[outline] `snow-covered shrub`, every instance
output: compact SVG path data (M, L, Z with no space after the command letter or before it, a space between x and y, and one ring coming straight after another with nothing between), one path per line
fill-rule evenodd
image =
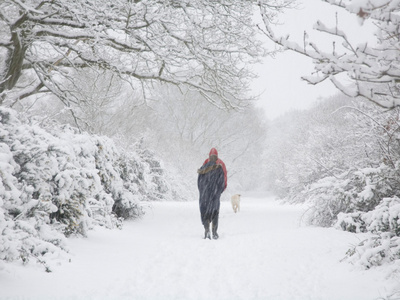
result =
M308 111L283 116L274 126L276 133L270 137L277 139L280 143L272 140L270 149L274 150L270 156L274 162L269 169L275 172L271 177L276 184L273 190L281 192L288 202L305 202L311 207L305 215L309 224L327 227L334 226L339 229L369 235L365 241L348 252L353 262L369 267L395 260L400 264L399 242L400 156L400 108L395 108L389 111L383 111L377 107L359 100L336 98L327 100L333 103L327 105L325 100ZM278 139L283 137L283 142Z
M123 219L141 217L144 213L142 202L146 200L170 199L171 192L165 177L165 172L153 153L148 151L135 149L130 153L120 151L109 138L80 133L74 128L68 125L61 126L53 123L49 126L40 126L19 121L16 112L10 109L0 108L0 260L9 261L20 259L27 263L32 257L46 265L46 256L57 253L61 250L66 250L65 238L72 234L86 235L87 231L95 226L104 226L108 228L120 227Z
M396 260L400 260L400 198L396 197L390 198L384 198L373 210L366 212L341 213L335 226L344 230L355 232L370 232L374 234L351 249L347 253L353 263L361 265L367 268L376 265L380 265L384 263Z
M349 262L362 267L368 269L374 266L378 266L400 260L400 237L396 236L392 236L392 233L386 232L372 235L367 238L347 251L346 258Z
M50 225L50 214L57 210L56 206L48 199L43 198L37 199L33 199L28 195L32 195L33 189L28 187L25 182L19 182L15 175L21 173L21 166L17 164L14 159L13 154L9 146L4 142L7 138L9 134L2 125L8 122L19 124L11 111L0 110L0 210L0 261L12 261L20 258L24 263L28 263L31 258L43 264L47 271L51 271L50 267L44 259L53 255L59 255L59 250L66 248L65 236L56 230L60 228L56 225Z
M358 211L350 214L343 213L339 214L336 226L340 226L344 230L355 232L370 232L374 233L389 232L396 236L400 236L400 199L396 196L392 198L384 198L373 210L366 212L362 212Z
M338 214L344 211L350 210L351 204L354 198L354 192L347 177L347 174L342 174L339 176L323 178L311 186L308 190L302 193L308 196L308 201L312 204L309 213L307 222L310 224L326 227L332 226L335 221Z
M382 163L379 167L373 168L365 168L357 170L351 170L336 176L326 177L311 185L308 190L302 191L312 205L309 223L317 225L327 227L334 225L338 219L338 215L344 213L353 214L356 220L358 217L358 213L371 211L382 202L385 197L393 197L398 190L391 188L395 185L396 178L391 177L392 170ZM345 230L354 231L362 225L360 224L354 224L351 222L342 226Z

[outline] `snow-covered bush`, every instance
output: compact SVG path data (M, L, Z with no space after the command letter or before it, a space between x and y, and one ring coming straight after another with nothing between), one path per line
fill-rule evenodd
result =
M366 212L340 213L335 227L354 232L370 232L374 234L353 248L349 250L347 254L351 262L361 265L367 268L396 260L400 260L400 198L395 196L391 198L384 198L373 210Z
M354 193L350 181L345 178L347 174L342 174L339 176L334 176L322 178L316 183L312 185L307 191L302 192L307 195L309 201L312 205L308 214L308 218L307 222L310 224L326 227L332 226L335 221L338 214L344 211L348 211L352 205L352 201L354 198Z
M389 167L381 163L380 167L372 168L365 168L357 170L353 169L336 176L325 177L313 184L307 189L303 191L307 198L312 205L309 223L326 227L330 227L336 223L339 215L343 213L368 212L375 209L382 201L386 197L391 197L396 195L397 190L392 188L395 184L396 178L389 175L394 175ZM356 225L351 222L343 227L344 230L355 231Z
M347 213L347 220L350 215L359 220L359 214L371 213L381 205L386 206L386 199L400 197L400 188L399 184L400 174L399 122L399 110L395 109L392 111L383 113L369 105L352 108L347 114L349 118L356 121L356 125L352 125L354 138L362 142L348 149L349 156L357 158L352 162L348 161L345 165L347 169L343 167L344 172L338 173L332 169L332 176L322 178L303 191L304 197L313 205L312 223L325 226L331 226L337 222L339 213ZM351 231L357 231L363 226L362 222L356 224L352 222L344 222L341 228ZM365 228L365 231L374 232L373 228ZM371 219L375 220L379 216L372 214ZM364 113L368 108L369 114Z
M334 226L339 229L359 233L366 234L367 239L347 252L354 263L359 263L368 268L372 266L395 260L400 264L399 241L400 225L399 221L400 177L400 109L396 108L389 111L384 111L366 102L340 97L325 100L308 111L300 112L296 118L289 114L286 123L284 117L275 124L277 132L285 140L280 143L271 143L272 152L270 156L275 162L276 167L272 168L278 186L273 188L282 192L287 201L296 202L306 202L310 208L305 215L309 224L327 227ZM332 102L329 106L325 101Z
M345 230L353 232L369 232L376 233L389 232L393 235L400 237L400 199L396 196L392 198L384 198L373 210L366 212L361 212L359 211L351 213L340 213L336 225Z
M355 265L368 269L374 266L378 266L389 263L395 262L395 264L399 265L400 255L400 236L392 236L391 233L386 232L372 235L367 238L347 251L346 256L346 260Z
M60 250L66 250L66 237L72 234L86 235L87 231L95 226L104 226L108 228L121 227L122 219L137 218L145 213L141 201L170 199L172 192L166 180L165 172L160 163L152 152L134 147L131 153L120 151L109 138L81 133L76 129L68 125L62 126L54 123L41 126L21 122L13 110L0 108L0 260L9 261L20 259L26 263L32 257L46 265L46 256L53 254L58 255Z
M59 255L60 249L65 250L66 245L64 235L58 231L59 227L57 224L51 225L50 215L57 210L56 206L44 196L37 199L30 197L33 193L34 189L28 186L24 180L19 181L16 175L21 173L22 167L14 160L12 148L4 141L11 141L9 134L6 128L5 124L19 124L13 112L2 109L0 109L0 217L0 261L12 261L17 259L21 259L23 263L28 263L31 258L45 265L46 271L52 271L46 262L46 258L55 255Z

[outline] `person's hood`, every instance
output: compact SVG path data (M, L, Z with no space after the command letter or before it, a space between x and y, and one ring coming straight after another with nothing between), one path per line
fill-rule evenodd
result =
M216 155L218 158L218 151L214 148L213 147L210 151L209 156L214 155Z

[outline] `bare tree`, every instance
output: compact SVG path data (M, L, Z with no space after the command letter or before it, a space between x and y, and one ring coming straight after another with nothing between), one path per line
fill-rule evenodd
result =
M251 106L240 110L229 110L217 109L211 104L203 100L198 92L159 85L154 85L153 95L149 97L148 105L139 107L127 118L123 118L127 107L121 107L116 114L120 120L124 119L119 128L119 132L125 141L129 140L133 141L143 138L143 146L156 150L157 154L170 166L178 170L185 180L190 182L192 187L196 185L192 181L197 180L197 173L192 170L196 170L204 161L212 147L216 147L229 168L229 179L231 183L236 182L248 187L252 184L260 184L262 173L260 162L264 147L267 127L264 113Z
M257 61L265 52L261 44L257 39L252 20L254 1L214 1L198 0L194 1L124 0L107 1L103 0L90 0L84 1L62 0L47 1L37 0L3 0L0 4L0 62L0 104L11 105L21 99L40 93L51 93L61 100L66 106L84 100L79 91L75 76L76 70L89 69L93 72L103 69L113 72L136 87L145 87L155 81L163 82L180 86L184 85L198 91L210 102L221 107L228 108L245 105L248 99L248 85L252 75L248 68L248 64ZM278 1L274 0L265 5L266 14L272 14L282 8Z
M358 45L351 41L346 32L346 28L340 29L340 21L332 29L318 21L314 27L318 31L330 36L337 41L332 41L332 50L328 52L321 50L317 43L308 41L308 35L305 31L303 45L290 41L288 37L281 37L276 35L272 27L273 23L265 8L260 5L260 11L265 25L264 32L271 40L287 49L297 52L312 59L315 65L316 75L302 77L311 84L317 84L327 79L331 80L336 87L345 94L352 97L360 96L384 108L392 108L400 105L400 51L399 47L400 31L400 1L386 0L353 1L331 0L322 0L328 3L344 9L351 13L363 23L367 18L376 28L375 41L371 44L365 43ZM352 84L345 84L350 80Z

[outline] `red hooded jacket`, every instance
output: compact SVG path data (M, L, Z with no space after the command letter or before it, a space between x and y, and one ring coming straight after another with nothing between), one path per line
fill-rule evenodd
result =
M221 159L217 158L216 164L220 164L222 167L224 174L224 180L225 186L224 190L226 189L227 185L227 172L226 167L224 163ZM218 153L216 149L214 148L213 147L210 151L209 156L214 155L216 155L218 157ZM208 160L207 158L203 164L204 165L210 161L209 157Z

